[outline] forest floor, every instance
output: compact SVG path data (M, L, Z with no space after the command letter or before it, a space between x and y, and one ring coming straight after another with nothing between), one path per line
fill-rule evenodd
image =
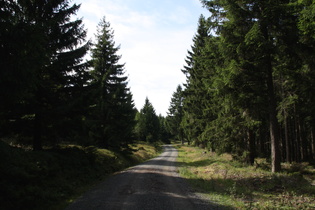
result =
M234 209L315 209L315 171L314 167L307 163L282 164L283 172L279 173L271 173L269 163L264 159L257 159L254 166L249 166L243 163L233 160L232 156L227 154L218 155L199 148L186 146L177 145L179 156L177 160L179 167L179 172L182 177L188 179L195 189L200 190L212 201L221 205L230 207Z
M52 210L63 209L76 198L96 184L100 183L111 174L115 172L137 164L156 156L161 152L161 146L157 145L150 145L144 142L140 142L130 145L132 150L127 153L115 152L90 146L91 147L83 147L75 145L60 145L54 148L47 148L42 151L34 151L20 147L15 146L11 146L0 140L0 195L0 209L21 209L43 210L41 209Z

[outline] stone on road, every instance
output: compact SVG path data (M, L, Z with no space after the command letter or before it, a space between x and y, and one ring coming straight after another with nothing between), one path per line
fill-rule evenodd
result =
M111 177L104 182L82 196L68 207L66 210L79 210L83 209L100 210L124 209L129 210L133 210L137 209L141 210L148 209L152 210L159 209L167 210L174 209L211 209L216 208L191 192L190 191L185 180L181 178L177 172L176 161L178 154L177 150L172 145L164 145L164 152L158 157L150 160L144 163L121 172Z

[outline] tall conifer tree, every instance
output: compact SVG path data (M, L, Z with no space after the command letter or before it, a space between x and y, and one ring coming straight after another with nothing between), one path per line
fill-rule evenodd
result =
M105 20L105 16L99 24L96 36L96 43L92 50L92 60L93 66L91 86L93 99L91 99L94 104L94 109L92 112L92 128L94 129L92 135L97 144L103 147L110 147L119 148L122 146L126 146L132 139L132 133L134 125L135 111L131 93L128 87L127 76L124 76L124 64L119 63L121 56L117 55L119 48L115 46L114 35L109 23Z
M73 80L79 75L83 75L88 65L82 62L85 55L89 47L89 42L85 42L86 33L80 19L71 20L71 16L77 13L80 6L75 4L71 5L68 0L53 0L49 1L35 0L33 1L11 1L5 5L6 9L11 8L12 10L8 18L13 22L5 21L1 21L7 28L7 35L11 33L13 36L7 45L11 47L8 56L15 56L16 61L15 65L12 59L8 59L12 67L12 72L21 72L21 76L28 74L25 78L18 76L17 78L26 89L22 91L23 96L15 101L15 108L20 109L18 114L15 118L19 120L26 119L31 122L22 127L29 127L28 124L33 124L33 147L37 150L41 149L42 145L42 139L50 140L58 138L62 132L57 132L57 127L64 121L63 117L69 114L69 108L68 104L73 98L74 88L76 85ZM20 40L20 36L23 42L21 45L16 45L14 39ZM25 83L26 77L30 83ZM72 117L68 115L68 120ZM2 73L6 73L6 69ZM10 82L11 85L15 83Z
M203 81L204 77L204 66L203 64L204 60L202 54L206 42L206 38L209 37L209 28L206 21L205 17L201 15L198 22L198 27L197 32L193 40L193 46L191 47L191 51L188 51L188 55L186 60L186 65L182 71L186 75L187 81L183 94L185 99L183 105L183 110L184 110L182 127L183 127L186 137L189 142L193 141L197 145L201 143L200 135L204 129L205 123L203 116L204 102L203 98L206 93Z
M179 84L175 92L174 92L172 96L170 105L168 111L167 122L168 128L170 132L172 135L183 143L184 143L184 140L183 129L181 125L183 117L183 99L184 101L183 95L183 91L181 86Z
M143 141L153 142L159 140L159 138L160 124L159 119L152 104L151 103L148 98L145 98L145 103L143 107L138 115L138 120L136 128L138 134L138 138Z

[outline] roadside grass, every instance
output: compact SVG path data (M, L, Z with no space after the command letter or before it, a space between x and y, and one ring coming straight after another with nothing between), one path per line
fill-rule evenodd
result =
M193 147L177 145L179 156L177 160L179 167L179 172L181 176L189 180L193 187L209 196L209 200L227 207L239 209L315 209L315 168L307 163L296 164L283 164L283 172L274 174L270 172L269 164L263 159L257 159L254 166L249 166L233 159L231 155L227 154L218 155L210 152L205 153L203 149Z
M160 147L157 145L150 145L144 142L140 142L130 145L132 151L127 153L117 152L104 149L100 149L95 147L83 147L76 145L60 145L56 148L47 148L42 151L32 151L21 148L14 147L0 141L0 192L2 196L0 196L0 209L24 209L43 210L41 209L52 210L63 209L76 198L96 184L102 181L111 174L154 157L158 155Z

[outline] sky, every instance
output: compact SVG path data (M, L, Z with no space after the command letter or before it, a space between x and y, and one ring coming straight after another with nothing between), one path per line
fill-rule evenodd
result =
M207 10L203 8L199 0L73 0L72 3L82 4L77 14L77 18L83 18L83 23L88 32L88 39L95 40L95 36L97 25L103 17L109 22L114 32L114 40L117 46L121 46L117 54L122 56L120 60L121 64L125 63L126 76L128 76L129 81L128 86L130 87L135 105L138 110L142 108L147 97L155 109L157 115L161 114L166 117L172 95L176 90L177 86L185 83L186 79L181 70L185 64L185 59L187 55L187 50L191 50L192 40L197 30L198 20L201 14L208 16Z

